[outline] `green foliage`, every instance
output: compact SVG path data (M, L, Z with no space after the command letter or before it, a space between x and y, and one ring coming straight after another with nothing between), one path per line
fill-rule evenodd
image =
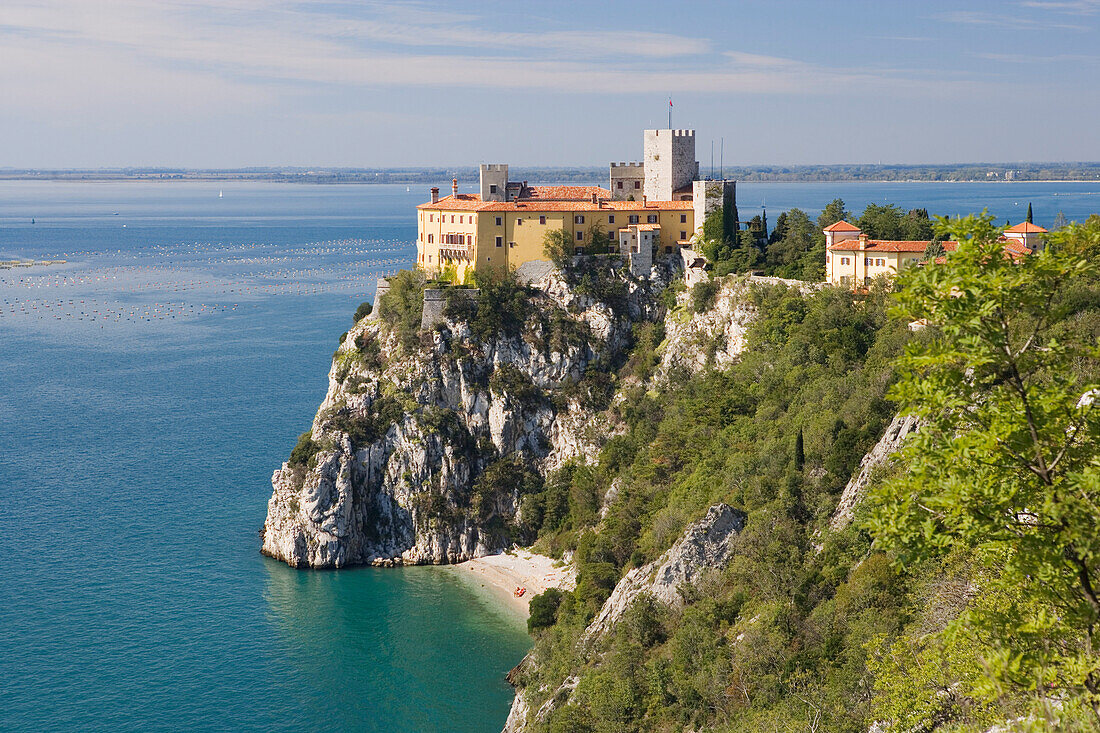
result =
M691 303L693 312L699 314L707 312L713 307L721 285L720 281L716 279L710 279L705 281L697 283L691 290Z
M869 538L853 530L843 535L826 534L822 553L813 551L816 534L863 454L876 441L893 410L883 397L893 378L891 363L909 336L905 328L885 319L886 294L878 290L862 297L833 288L808 296L784 287L757 287L751 293L760 315L748 334L752 348L730 369L679 380L662 392L629 391L613 408L627 429L607 442L595 466L570 466L548 477L542 492L527 499L540 508L539 546L553 552L572 550L579 576L575 592L563 594L554 625L540 629L534 650L540 664L525 685L535 707L570 673L581 677L571 704L557 708L545 725L549 731L576 724L580 730L718 730L803 729L812 714L822 730L865 730L873 718L865 647L891 643L905 622L904 582L885 556L869 554ZM715 501L729 502L750 514L733 565L696 588L683 588L686 609L676 613L643 597L633 605L591 657L578 650L577 639L623 573L656 558ZM655 333L637 339L630 371L651 360ZM618 491L601 520L598 507L613 481Z
M569 231L564 229L550 229L544 234L543 249L544 256L563 272L568 269L572 261L575 246Z
M983 659L990 687L1020 691L1052 687L1089 702L1100 724L1100 657L1094 632L1100 622L1100 535L1096 534L1100 502L1100 415L1092 407L1100 385L1096 298L1082 298L1082 289L1095 295L1100 287L1094 248L1100 234L1100 224L1070 227L1055 237L1051 248L1016 260L1005 256L990 215L953 220L939 219L938 229L961 243L943 265L908 270L902 278L895 315L904 320L927 319L932 337L912 343L898 364L902 377L892 394L904 410L918 416L924 426L905 453L908 468L874 493L874 515L869 527L904 565L957 553L969 553L980 568L997 569L983 576L982 598L998 597L998 603L970 603L951 631L989 641Z
M915 209L905 213L899 207L889 204L879 205L870 203L855 223L865 234L874 239L899 240L929 240L933 232L932 222L926 209Z
M556 588L549 588L543 593L531 598L529 606L529 616L527 622L528 633L531 633L553 625L557 619L557 615L564 593Z
M321 445L312 439L312 430L308 430L300 435L296 445L292 450L288 460L288 466L307 466L311 458L321 449Z
M378 305L380 318L398 333L402 347L411 350L416 348L419 342L420 327L423 313L423 292L425 285L424 274L418 270L403 270L388 278L390 289L380 297Z
M847 211L845 204L842 199L838 198L828 203L817 219L817 229L822 230L842 220L849 221L852 217L851 212Z
M373 307L370 302L362 302L357 308L352 319L356 323L372 313Z

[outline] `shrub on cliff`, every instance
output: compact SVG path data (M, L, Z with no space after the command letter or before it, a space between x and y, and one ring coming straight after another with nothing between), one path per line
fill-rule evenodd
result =
M371 302L362 302L357 308L352 319L356 323L371 314L373 308Z
M389 290L380 297L378 305L380 318L397 332L400 338L402 346L407 349L415 349L418 343L423 310L425 278L420 270L403 270L388 279L390 285Z
M288 461L288 465L292 467L301 466L307 466L309 461L320 449L320 444L312 439L312 430L308 430L299 436L297 443L291 452Z
M557 613L562 601L563 595L562 591L556 588L550 588L543 593L531 598L529 606L529 617L526 625L530 634L538 630L552 625L556 622Z

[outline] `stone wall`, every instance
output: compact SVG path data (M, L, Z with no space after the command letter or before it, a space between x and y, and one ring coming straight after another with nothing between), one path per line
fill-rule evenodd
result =
M444 311L447 300L445 294L446 290L429 288L424 290L424 304L421 325L421 329L430 329L436 324L444 321ZM461 297L466 297L476 302L480 289L468 288L456 288L452 290Z
M638 162L622 162L616 163L612 162L610 166L609 181L609 190L611 191L613 200L627 200L632 196L639 201L643 192L641 187L644 183L645 175L645 169L643 164ZM635 189L635 183L638 183L639 187ZM621 181L622 188L617 187Z

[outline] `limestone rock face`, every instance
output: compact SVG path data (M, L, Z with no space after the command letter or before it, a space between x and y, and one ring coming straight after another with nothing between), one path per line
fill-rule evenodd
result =
M313 456L303 465L284 464L272 477L273 490L262 534L262 553L299 567L335 568L359 564L393 565L457 562L499 551L513 542L506 529L521 519L519 487L475 498L477 478L497 459L513 457L538 474L571 459L593 457L611 431L578 394L561 389L580 381L590 363L615 361L629 345L633 323L663 315L657 296L674 272L655 268L654 279L636 279L622 274L625 296L614 307L574 291L556 272L545 272L533 285L531 317L520 327L478 339L466 320L443 317L432 329L422 332L418 349L404 344L382 319L363 319L347 334L333 358L328 391L312 424Z
M675 607L682 605L680 587L698 582L706 573L723 569L733 557L737 537L745 525L746 514L721 502L711 507L703 518L689 525L675 544L655 561L630 571L619 581L597 616L585 631L583 643L593 649L635 600L647 594L659 602ZM579 678L572 676L563 681L533 714L527 692L519 686L503 733L523 733L530 721L545 721L555 707L567 700L579 682ZM512 672L520 672L535 661L529 654ZM508 677L515 684L518 673Z
M919 424L914 416L895 416L878 442L862 459L859 470L850 480L843 491L833 516L830 521L830 528L834 530L843 529L851 522L855 507L862 501L873 472L888 461L891 455L899 451L907 437L919 428Z
M696 374L709 367L721 370L737 362L747 346L746 335L758 312L750 293L754 285L785 285L806 292L814 289L814 285L806 282L769 277L746 276L722 278L712 307L705 312L695 313L691 311L691 290L679 295L678 308L667 317L665 323L665 343L661 351L661 361L656 371L657 384L666 383L674 370L685 370L690 374Z
M744 526L746 514L725 504L716 504L710 508L705 516L689 526L673 546L654 561L644 566L632 569L618 583L596 617L586 631L586 637L594 638L606 633L637 598L645 594L666 605L676 607L682 605L679 587L695 583L705 572L723 569L732 557L735 539Z

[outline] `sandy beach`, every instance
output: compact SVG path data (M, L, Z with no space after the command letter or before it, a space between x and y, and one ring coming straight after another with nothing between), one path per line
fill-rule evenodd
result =
M530 598L552 587L573 590L576 582L574 568L563 565L552 558L532 553L525 550L518 550L511 554L500 554L479 558L452 566L461 576L484 587L509 604L512 609L527 618ZM513 593L517 587L527 588L522 597L516 598Z

